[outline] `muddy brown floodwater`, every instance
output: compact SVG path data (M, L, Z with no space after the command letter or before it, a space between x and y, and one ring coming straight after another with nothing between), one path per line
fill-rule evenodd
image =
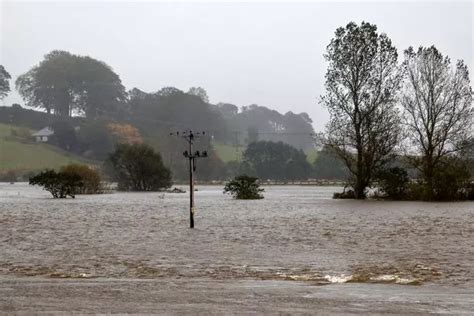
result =
M331 200L331 193L340 189L332 187L288 186L267 187L264 200L236 201L222 194L222 188L217 186L199 186L196 195L196 229L188 229L188 195L167 193L118 193L90 196L79 196L75 199L52 200L47 192L21 184L0 184L0 312L34 313L40 311L53 313L74 312L106 313L110 312L190 314L253 313L301 313L360 314L375 313L408 314L412 313L469 314L474 310L474 202L440 203Z

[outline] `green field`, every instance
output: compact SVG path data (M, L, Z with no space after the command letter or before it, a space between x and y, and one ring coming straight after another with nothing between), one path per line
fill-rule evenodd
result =
M47 168L56 168L69 163L84 163L84 160L76 156L66 152L54 146L47 144L41 144L35 143L33 139L28 139L27 135L30 131L26 129L3 124L0 124L0 171L15 169L24 171L33 170L37 170ZM12 130L15 130L17 135L13 135Z

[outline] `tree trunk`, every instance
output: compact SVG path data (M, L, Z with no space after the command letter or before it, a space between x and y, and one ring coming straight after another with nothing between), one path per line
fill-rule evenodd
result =
M361 131L360 133L361 127L359 122L360 120L360 114L356 113L355 115L356 121L355 128L356 132L357 152L357 170L354 188L355 198L358 199L365 199L365 195L366 183L365 179L366 177L366 173L364 169L363 150L362 140Z
M428 155L425 159L424 173L424 177L425 177L427 191L426 192L426 199L429 200L433 200L435 195L434 188L434 168L432 159L431 155Z
M358 199L365 199L366 197L365 192L367 185L365 179L364 181L365 176L362 170L359 170L360 173L357 176L354 187L355 198Z

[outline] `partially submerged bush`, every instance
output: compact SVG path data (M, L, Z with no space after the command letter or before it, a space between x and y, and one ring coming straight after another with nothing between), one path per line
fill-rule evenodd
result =
M171 172L163 163L161 155L153 150L153 148L145 144L119 144L114 151L109 156L105 163L107 169L115 180L118 182L118 189L124 191L157 191L171 187Z
M66 198L69 196L73 198L78 194L95 194L101 192L101 179L99 173L94 169L86 165L75 164L71 164L61 168L59 172L52 170L46 170L29 178L29 184L43 186L43 188L52 194L54 198Z
M465 199L463 192L470 184L470 172L466 162L455 158L449 158L451 159L446 159L440 164L440 168L435 173L433 179L433 199L436 200L443 201Z
M442 159L433 175L431 184L426 178L411 180L406 170L399 167L395 167L383 170L378 173L377 178L381 196L376 191L372 198L387 198L397 200L409 200L413 201L417 200L434 201L474 200L474 183L472 180L468 161L460 159L456 156ZM334 193L333 198L338 199L355 199L354 191L344 189L343 193ZM351 183L346 186L351 186Z
M71 164L61 168L60 172L72 175L74 174L80 177L83 185L77 189L76 194L98 194L101 190L101 179L100 175L98 171L86 165L76 164Z
M30 178L28 183L31 185L36 185L43 186L44 190L50 192L54 198L66 198L69 196L75 199L75 194L80 190L83 185L81 178L79 175L73 173L57 172L53 170L45 170L37 175Z
M409 181L410 181L407 171L405 169L398 167L393 167L380 171L377 176L379 184L380 189L384 195L384 197L397 200L406 198L406 193Z
M470 182L465 188L464 187L461 193L464 197L467 200L474 201L474 182Z
M356 199L354 190L349 189L349 190L346 191L344 188L344 191L339 193L340 192L337 192L333 193L333 199Z
M455 157L451 157L447 158L445 157L434 172L431 185L427 179L420 179L409 184L405 195L405 199L410 200L441 201L466 200L472 200L474 193L474 185L470 179L471 178L468 162Z
M227 183L224 188L224 194L227 193L232 195L236 199L263 199L263 195L260 193L265 190L259 187L258 178L245 175L241 175L236 177L232 180Z

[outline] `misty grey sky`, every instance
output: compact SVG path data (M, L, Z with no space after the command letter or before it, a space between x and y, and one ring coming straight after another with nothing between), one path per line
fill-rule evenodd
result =
M453 60L464 59L473 76L473 1L419 2L257 2L206 2L149 2L92 1L34 2L0 0L1 36L0 64L4 65L14 79L40 61L44 55L54 49L66 50L76 54L88 55L106 62L118 73L127 89L137 87L150 93L166 86L173 86L185 90L192 86L201 86L206 89L212 103L227 102L242 106L255 103L284 112L307 112L313 118L315 130L322 130L328 117L326 110L318 104L319 97L324 91L324 75L327 67L323 54L337 27L346 25L350 21L360 22L364 20L378 25L379 31L387 33L401 54L408 46L435 45ZM15 91L2 102L6 105L22 101Z

